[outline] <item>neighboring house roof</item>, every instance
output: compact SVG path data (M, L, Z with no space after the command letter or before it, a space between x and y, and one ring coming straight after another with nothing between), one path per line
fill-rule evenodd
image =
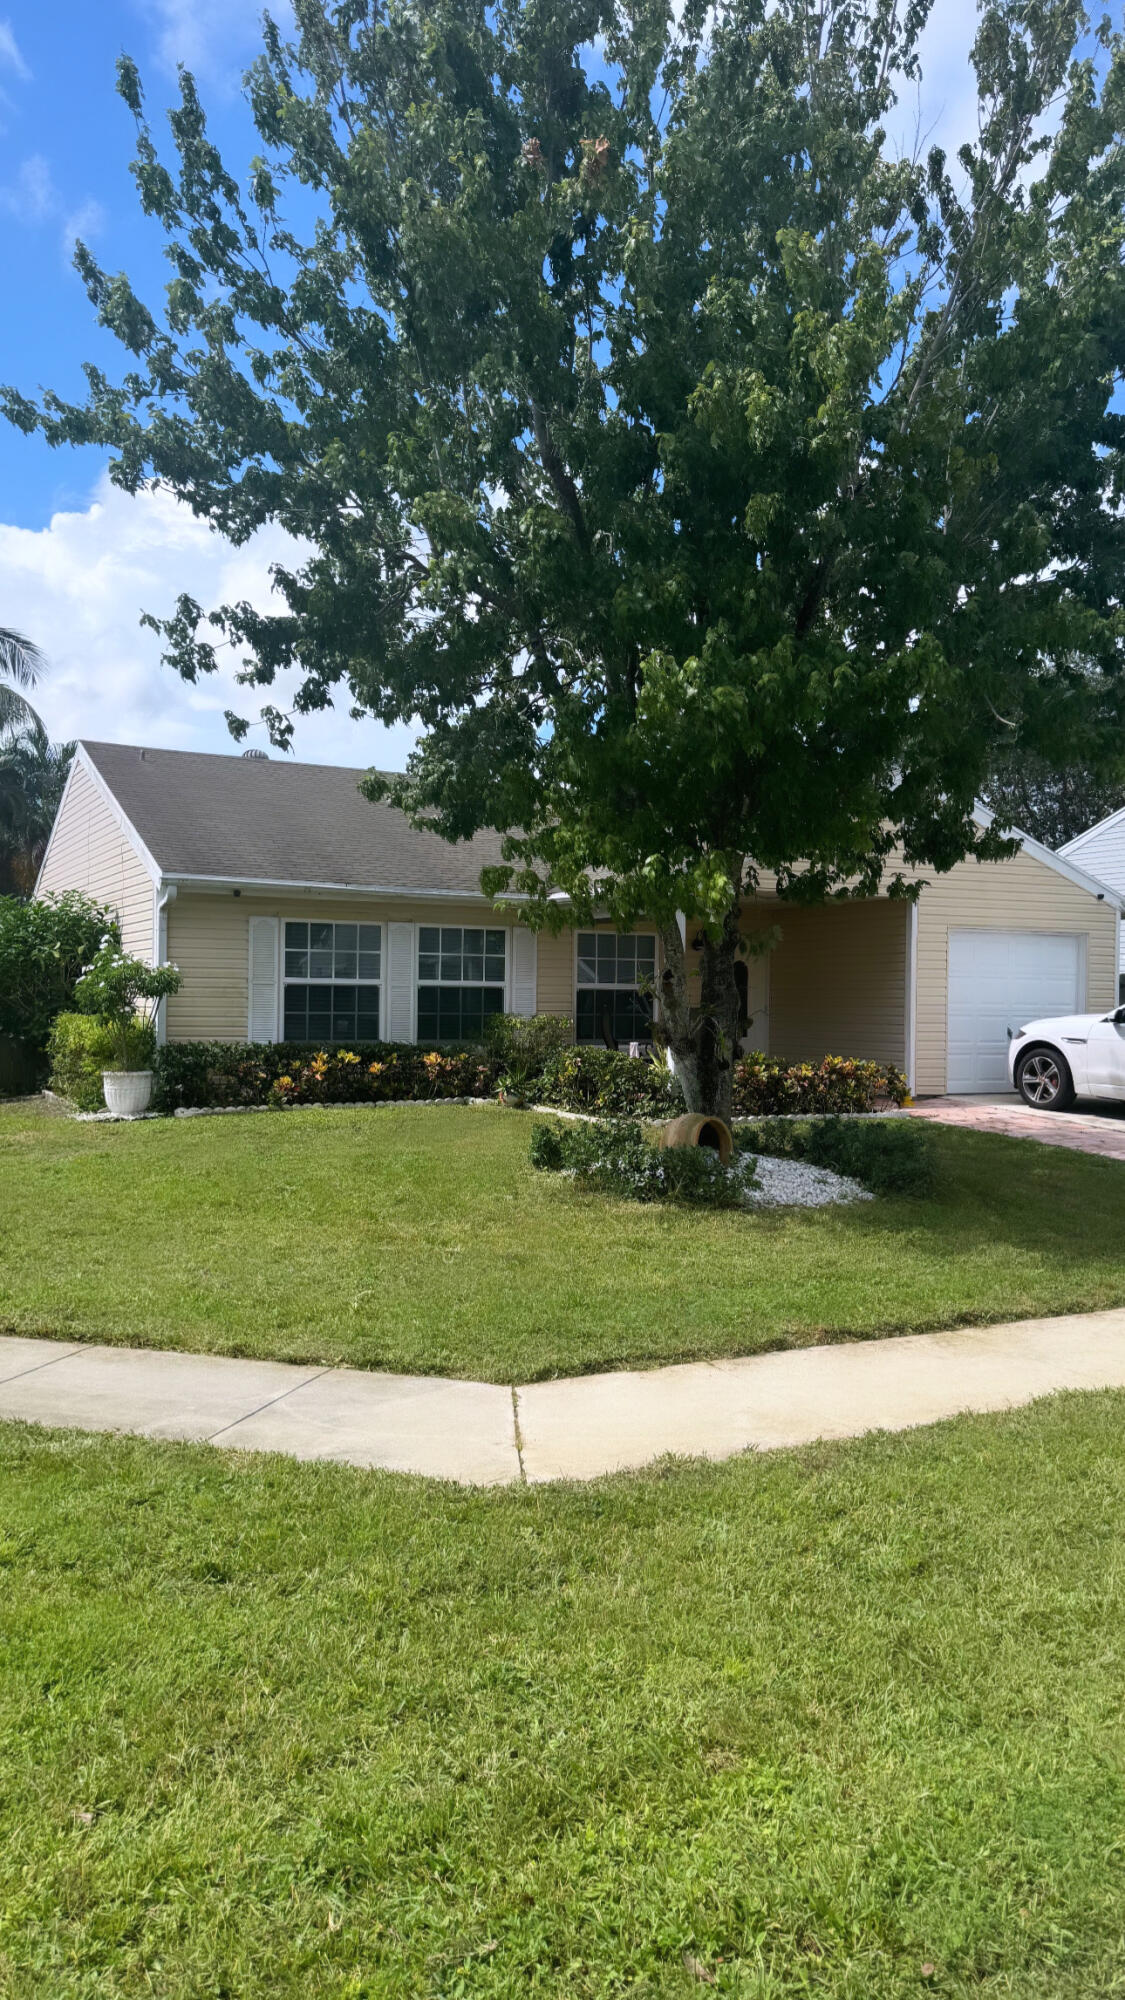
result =
M1060 855L1089 866L1118 890L1125 890L1125 807L1122 807L1058 849Z
M398 808L366 800L357 789L365 771L263 758L145 748L84 741L78 751L100 780L163 877L184 880L471 895L480 893L480 870L501 860L499 835L485 832L458 844L414 828Z

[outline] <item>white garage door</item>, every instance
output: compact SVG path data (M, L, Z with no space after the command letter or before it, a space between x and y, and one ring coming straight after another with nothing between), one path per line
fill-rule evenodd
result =
M1007 1031L1037 1017L1072 1013L1084 1007L1084 939L1078 934L1043 934L1016 931L950 930L949 937L947 1090L952 1093L1007 1091Z

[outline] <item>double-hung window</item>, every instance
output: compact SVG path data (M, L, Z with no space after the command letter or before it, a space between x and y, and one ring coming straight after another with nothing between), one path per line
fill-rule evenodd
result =
M421 1042L479 1041L487 1017L504 1011L506 960L506 935L503 929L422 925L418 933L417 1041Z
M379 1039L382 956L381 925L364 923L287 921L284 928L284 1039L336 1044Z
M615 1043L650 1040L656 967L656 940L652 934L578 933L577 944L576 1040L580 1043L601 1042L608 1035Z

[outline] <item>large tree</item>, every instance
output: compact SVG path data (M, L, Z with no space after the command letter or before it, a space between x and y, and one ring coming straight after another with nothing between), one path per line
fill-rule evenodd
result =
M299 668L298 713L320 707L343 684L355 706L387 721L419 716L425 737L406 779L384 789L453 839L483 825L511 829L503 887L529 897L533 917L655 918L665 936L665 1023L690 1102L724 1110L736 1024L739 900L771 869L783 898L904 889L894 857L938 867L1004 849L971 808L1002 747L1099 769L1121 755L1123 422L1113 403L1125 359L1125 49L1107 25L1092 29L1076 0L987 0L975 42L979 130L957 159L904 157L885 132L898 97L916 91L923 0L593 0L297 0L294 44L270 24L248 88L263 152L240 183L212 147L192 78L183 75L167 162L146 125L136 67L122 62L119 88L138 119L137 188L165 235L173 276L159 310L78 252L91 300L134 358L119 383L91 367L85 405L6 392L7 415L52 440L108 445L114 480L131 492L157 479L236 541L276 520L309 546L279 577L282 610L180 604L158 624L188 678L215 667L217 640L240 650L250 686ZM677 911L705 935L698 1006L689 1008ZM277 741L291 718L266 706Z

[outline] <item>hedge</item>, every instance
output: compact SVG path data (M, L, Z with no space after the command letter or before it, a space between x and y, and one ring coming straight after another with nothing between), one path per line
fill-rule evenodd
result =
M54 1021L48 1041L48 1054L50 1062L50 1087L81 1111L96 1111L104 1108L102 1074L104 1070L115 1067L118 1059L118 1036L112 1028L105 1026L92 1016L78 1013L60 1013ZM128 1034L128 1068L145 1069L152 1065L155 1046L155 1035L152 1026L138 1023Z
M401 1099L492 1096L510 1068L510 1050L499 1040L495 1047L428 1048L404 1043L357 1043L345 1049L321 1050L312 1044L171 1043L156 1050L153 1106L161 1111L218 1106L393 1101ZM662 1063L600 1048L568 1046L548 1054L537 1077L527 1079L527 1094L543 1105L605 1117L657 1119L673 1116L683 1106L679 1085ZM897 1071L882 1065L829 1057L819 1064L784 1065L777 1060L752 1054L736 1063L733 1095L735 1116L864 1112L881 1100L900 1104L907 1095L906 1079Z
M736 1063L733 1084L733 1114L737 1117L795 1114L807 1115L870 1112L879 1102L902 1106L910 1095L906 1077L893 1066L826 1055L819 1063L784 1064L778 1059L751 1052Z
M496 1063L481 1049L429 1049L409 1044L358 1042L346 1049L320 1050L308 1043L242 1044L191 1042L166 1044L155 1051L153 1104L159 1111L216 1106L366 1102L492 1095L496 1074Z
M673 1116L682 1106L682 1095L671 1073L662 1064L606 1049L569 1046L548 1059L533 1090L539 1104L606 1116L656 1118Z

